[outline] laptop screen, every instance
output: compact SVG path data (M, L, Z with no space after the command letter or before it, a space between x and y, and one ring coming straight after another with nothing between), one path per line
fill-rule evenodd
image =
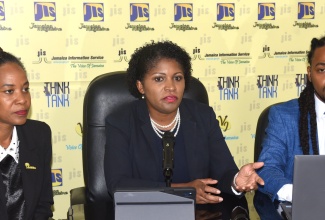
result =
M325 177L324 173L325 165L325 155L296 155L294 162L293 192L292 199L292 219L298 220L303 219L325 219Z

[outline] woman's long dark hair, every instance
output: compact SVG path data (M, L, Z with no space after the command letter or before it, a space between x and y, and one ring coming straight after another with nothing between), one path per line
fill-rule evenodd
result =
M299 130L300 142L302 149L304 155L308 155L310 147L309 144L309 139L311 139L313 154L318 155L319 153L317 142L317 130L316 113L315 108L314 89L313 85L308 79L307 83L306 88L302 91L298 100L299 104L300 113L299 126ZM312 39L311 44L310 50L308 54L308 62L311 68L312 64L312 60L314 55L314 53L317 48L325 46L325 36L319 39L315 38ZM310 134L309 131L309 126L310 128Z

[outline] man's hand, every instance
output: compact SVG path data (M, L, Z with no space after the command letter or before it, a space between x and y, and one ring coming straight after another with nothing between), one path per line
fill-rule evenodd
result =
M255 170L260 168L265 164L262 162L256 162L254 163L250 163L243 166L239 171L237 176L235 180L236 188L236 190L242 192L246 192L250 191L255 190L258 188L258 184L260 185L264 185L264 182L262 178L258 176Z

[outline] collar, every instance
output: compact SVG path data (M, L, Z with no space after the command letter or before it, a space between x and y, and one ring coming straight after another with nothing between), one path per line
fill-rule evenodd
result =
M0 161L2 161L7 155L11 155L18 164L19 158L19 142L17 134L16 126L14 126L12 137L10 144L7 149L4 149L0 144Z
M315 100L315 109L317 118L324 118L325 116L325 103L320 100L317 96L318 95L314 94Z

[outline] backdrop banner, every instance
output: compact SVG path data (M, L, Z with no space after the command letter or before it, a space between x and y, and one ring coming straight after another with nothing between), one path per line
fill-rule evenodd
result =
M30 118L47 122L51 126L52 132L53 153L52 176L54 198L54 219L64 219L69 205L69 190L83 185L82 154L82 119L83 99L89 82L97 76L108 72L126 70L130 58L135 49L147 42L169 40L173 41L188 51L192 58L193 73L207 88L211 105L215 111L228 145L239 167L248 162L253 162L255 131L258 117L262 110L271 104L297 98L305 86L306 82L307 55L312 37L324 36L325 4L324 0L304 1L246 1L242 0L204 1L200 0L176 1L135 1L121 0L99 1L90 0L54 1L37 1L3 0L0 4L0 46L5 50L21 58L27 70L30 83L32 102ZM248 195L251 219L259 219L252 204L252 195Z

